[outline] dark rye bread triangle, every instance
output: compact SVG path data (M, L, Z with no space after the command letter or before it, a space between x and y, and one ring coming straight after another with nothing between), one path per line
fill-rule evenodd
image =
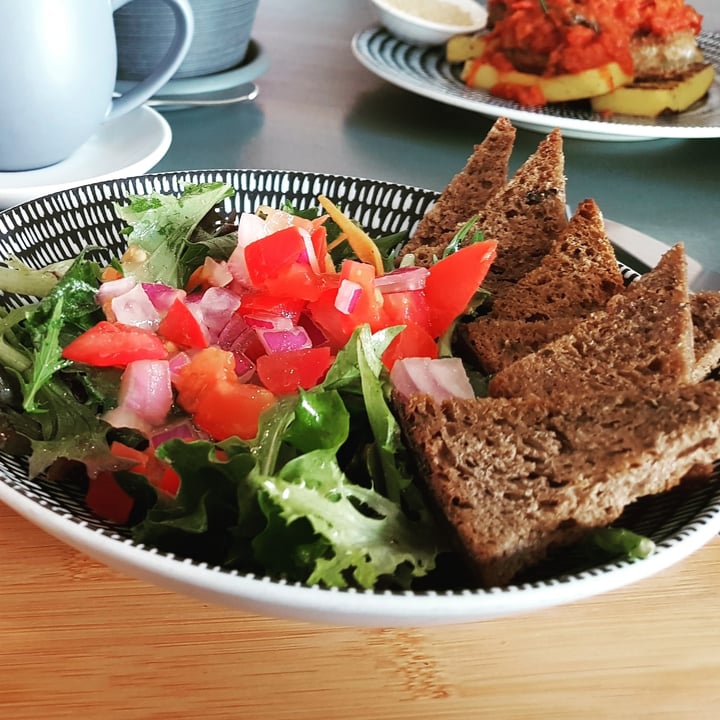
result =
M587 199L580 203L573 217L536 268L507 288L495 301L489 314L459 327L459 338L484 373L493 374L524 356L538 350L545 344L570 331L580 319L605 306L610 298L624 289L624 280L619 268L612 245L606 234L602 214L594 200Z
M541 141L535 153L524 162L505 186L490 199L479 216L477 227L483 232L485 239L498 241L497 256L482 286L499 298L505 285L515 283L538 265L567 224L566 205L566 181L564 173L564 156L561 132L556 129Z
M580 320L575 317L562 317L529 322L525 320L503 319L483 317L466 326L460 326L458 330L458 341L461 355L478 370L487 375L494 375L526 356L536 352L549 343L573 330Z
M624 289L624 278L619 268L613 247L606 233L602 213L593 199L586 199L580 203L567 225L542 259L539 266L522 277L492 304L491 316L500 318L532 320L565 317L581 317L604 307L611 297Z
M508 119L500 117L496 120L482 143L476 145L464 168L454 176L433 206L420 221L412 236L403 248L401 256L411 253L415 256L415 265L429 266L439 257L452 239L460 226L480 211L491 197L506 184L509 162L517 132Z
M720 364L720 291L706 291L691 295L690 300L694 337L695 364L692 374L692 381L699 382Z
M706 466L720 456L720 383L711 381L647 394L593 395L580 402L568 394L558 398L481 398L438 402L423 394L396 400L403 431L418 463L417 468L484 586L506 585L517 573L543 560L549 548L578 542L592 528L604 527L617 519L625 507L640 497L664 492L675 486L692 467Z
M494 396L517 397L529 394L548 397L562 388L563 392L579 395L591 392L622 392L655 385L670 386L690 382L695 363L692 320L687 286L686 263L683 245L679 244L665 253L654 269L629 285L625 291L612 297L604 310L593 313L578 323L573 330L500 371L489 383L489 393Z

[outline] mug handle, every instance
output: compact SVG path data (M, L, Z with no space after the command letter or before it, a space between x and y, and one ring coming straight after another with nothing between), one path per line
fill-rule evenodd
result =
M114 98L106 119L111 119L124 114L140 106L160 89L175 73L184 59L189 49L194 30L194 21L193 12L187 0L162 0L171 9L175 18L175 34L172 42L167 52L158 65L149 76L121 95ZM111 0L112 13L134 0Z

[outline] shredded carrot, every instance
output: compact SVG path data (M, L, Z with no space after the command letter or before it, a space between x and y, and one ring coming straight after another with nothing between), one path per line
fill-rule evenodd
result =
M328 244L328 252L334 249L340 245L347 240L347 235L343 232L337 236L335 240Z
M384 269L382 257L375 243L361 228L356 225L346 216L325 196L321 195L317 198L330 217L340 228L359 260L373 266L377 276L384 274Z

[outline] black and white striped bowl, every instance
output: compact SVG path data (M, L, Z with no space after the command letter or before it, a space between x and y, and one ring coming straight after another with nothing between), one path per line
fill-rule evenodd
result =
M548 565L537 575L538 579L501 589L468 589L450 591L384 592L324 589L210 566L132 542L129 530L96 517L85 507L81 488L69 482L59 483L42 478L28 479L26 461L0 453L0 500L52 535L92 557L130 575L206 600L260 614L296 618L315 622L385 627L479 621L571 602L641 580L687 557L720 532L720 485L715 483L680 494L674 493L647 500L627 514L628 527L651 537L657 543L657 551L646 560L616 562L573 570ZM113 204L132 194L179 191L185 183L221 180L236 188L236 197L226 200L226 210L251 210L260 204L277 205L287 200L300 209L317 205L316 196L322 193L341 203L345 210L377 236L411 229L437 197L432 191L367 179L296 172L253 170L215 170L157 174L99 183L55 193L0 213L0 245L3 256L16 255L34 267L75 256L85 245L105 247L109 257L122 251L121 224L114 215ZM22 301L18 298L2 294L0 304L10 308ZM624 268L628 279L634 271Z

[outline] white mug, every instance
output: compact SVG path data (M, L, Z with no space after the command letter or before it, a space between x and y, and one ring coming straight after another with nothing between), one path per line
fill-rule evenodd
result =
M49 166L66 159L95 134L102 123L137 108L163 86L176 71L188 51L193 33L193 15L188 0L163 0L175 15L176 25L174 39L168 51L148 76L121 96L114 97L117 62L117 51L113 20L114 11L134 0L0 0L0 153L0 171L23 171Z

